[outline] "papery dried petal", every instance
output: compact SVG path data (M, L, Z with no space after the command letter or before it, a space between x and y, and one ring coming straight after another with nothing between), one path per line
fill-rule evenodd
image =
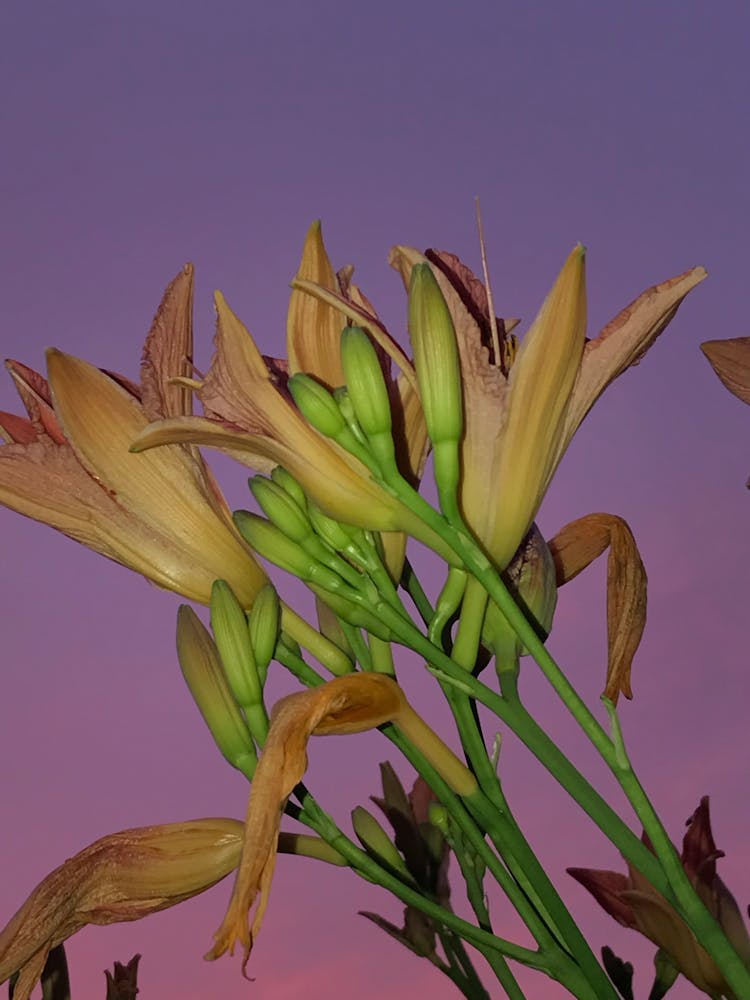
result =
M707 341L701 344L701 349L725 387L734 395L744 402L750 404L750 337Z
M604 696L616 703L620 691L628 698L632 698L630 679L631 666L645 627L647 604L647 577L635 540L627 524L622 518L604 513L587 515L568 524L548 543L557 570L557 585L561 586L576 576L608 548L607 579L608 665Z
M29 1000L50 950L88 924L104 925L122 921L131 921L174 905L203 891L222 879L238 864L244 830L240 821L229 819L201 819L188 822L131 829L103 837L63 863L38 885L0 934L0 983L19 970L14 1000Z

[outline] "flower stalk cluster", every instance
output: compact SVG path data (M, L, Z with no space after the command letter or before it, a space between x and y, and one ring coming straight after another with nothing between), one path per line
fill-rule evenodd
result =
M644 355L706 272L697 267L649 289L588 340L584 248L574 246L522 341L515 339L516 321L495 316L490 291L452 254L397 245L390 258L406 289L411 360L346 269L334 272L317 223L308 232L287 315L287 358L266 358L221 294L216 295L216 352L205 378L192 370L192 268L186 268L169 287L147 340L139 386L55 350L49 353L49 382L16 361L8 364L29 418L0 413L0 502L46 523L210 610L209 628L188 603L177 611L177 656L185 682L222 756L251 782L245 820L207 820L127 831L99 840L44 879L0 934L0 981L15 975L17 1000L29 997L51 951L84 924L133 919L177 903L236 871L227 910L206 958L215 959L239 946L244 972L261 928L280 851L349 868L403 901L403 927L369 911L368 920L448 977L466 998L490 997L468 949L479 950L507 997L524 1000L515 967L522 964L562 984L579 1000L614 1000L631 990L632 969L606 949L600 963L534 851L507 798L500 744L488 748L477 707L490 711L502 731L519 739L628 861L628 875L573 868L572 873L619 922L643 933L657 945L660 997L680 973L710 997L750 997L750 941L734 900L718 878L706 799L695 813L679 859L625 752L617 701L632 696L631 670L646 622L646 572L634 537L623 517L587 513L546 541L535 521L552 477L575 432L607 385ZM349 816L351 837L303 783L312 736L350 736L377 727L419 774L408 796L391 764L381 764L383 795L372 799L386 821L358 802ZM608 650L602 697L610 725L602 724L544 645L554 623L558 590L606 551ZM562 752L520 696L524 657L532 660L617 780L645 830L642 840ZM434 731L401 685L400 647L416 652L445 695L456 729L445 736ZM253 470L248 489L258 510L230 513L197 447L220 448ZM316 597L317 628L280 600L264 562L302 581ZM485 889L491 879L520 917L532 946L496 935ZM744 394L743 349L710 344L705 351L731 391ZM405 552L415 542L429 550L441 583L433 606ZM297 690L270 706L267 679L282 667L296 679ZM430 452L438 507L419 492ZM458 883L467 897L474 922L452 910ZM281 830L286 815L302 823L310 833Z

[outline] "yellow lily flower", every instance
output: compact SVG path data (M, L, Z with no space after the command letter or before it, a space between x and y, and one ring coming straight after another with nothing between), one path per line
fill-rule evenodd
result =
M48 351L49 381L18 362L7 362L30 419L0 413L0 434L6 443L0 446L0 502L14 510L52 526L85 545L137 571L161 586L207 605L214 578L226 578L247 608L268 579L233 526L231 514L209 471L195 449L178 445L149 456L134 456L129 450L132 441L154 418L189 412L191 394L169 383L170 376L184 371L192 352L192 268L187 266L168 288L145 345L140 387L121 376L106 374L86 362L56 350Z
M469 270L453 255L429 251L425 256L412 248L397 246L390 257L408 289L413 266L429 262L448 305L457 337L463 388L464 432L461 447L462 468L460 498L463 516L499 570L505 569L531 526L552 477L577 428L605 387L630 365L636 364L673 317L684 296L707 275L703 268L695 267L646 291L622 311L592 340L585 340L586 312L583 248L573 249L518 352L501 319L498 323L500 358L496 357L489 334L491 323L485 289Z
M242 846L243 826L239 820L218 818L131 829L103 837L63 863L40 883L0 933L0 984L16 972L21 972L14 991L14 1000L29 1000L51 950L88 924L102 925L135 920L177 904L213 886L237 866Z
M405 507L372 479L370 473L356 458L309 426L297 409L286 387L288 376L302 370L330 388L344 384L340 358L340 337L344 322L341 309L294 290L291 297L287 325L288 361L262 357L250 334L218 292L215 297L217 314L216 352L205 380L191 383L206 410L205 418L181 416L153 423L136 438L132 450L139 451L177 442L218 447L252 468L267 473L280 464L298 480L312 500L329 516L349 524L388 533L407 531L417 537L432 535ZM297 282L319 283L341 299L352 315L364 311L375 321L368 303L350 280L349 270L335 276L323 244L319 224L314 224L308 232ZM390 389L396 411L395 424L406 429L400 454L405 474L414 479L422 467L426 451L426 436L419 408L414 406L414 391L407 383L391 380Z
M438 770L454 791L463 796L471 796L477 789L476 779L412 708L397 683L384 674L360 673L337 678L315 688L301 691L281 699L272 709L270 729L253 779L246 820L244 845L233 892L225 918L215 936L215 944L206 957L214 960L229 950L231 955L237 941L244 949L243 973L264 916L275 866L280 820L287 798L307 770L307 744L311 735L338 735L358 733L393 721ZM248 913L257 902L252 924L248 927Z

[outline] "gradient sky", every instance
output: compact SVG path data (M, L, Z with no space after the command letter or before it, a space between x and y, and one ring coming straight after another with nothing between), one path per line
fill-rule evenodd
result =
M282 353L287 296L308 224L319 216L334 265L356 263L358 280L397 336L405 327L404 295L385 258L393 242L450 249L478 267L473 198L480 194L497 311L530 320L573 242L587 243L591 332L648 285L700 262L711 272L643 364L608 390L570 448L539 518L546 535L591 510L619 513L633 526L650 576L650 623L634 669L635 700L620 712L632 756L676 840L702 794L710 794L722 874L743 906L750 898L747 775L747 537L748 411L722 388L697 348L707 338L747 335L748 136L746 123L748 8L744 2L487 3L193 2L29 4L12 0L0 9L2 121L2 215L0 331L2 354L42 368L44 347L53 345L132 376L163 288L187 259L197 266L197 363L210 361L211 291L219 286L267 353ZM247 786L220 758L182 683L173 649L177 599L30 520L0 509L4 654L0 725L3 795L1 924L44 874L90 841L123 827L212 815L243 816ZM105 968L140 951L143 1000L330 997L403 1000L424 989L436 1000L457 996L451 984L354 913L371 908L398 920L400 905L343 871L283 857L247 984L236 961L202 962L232 887L228 881L197 900L133 925L83 931L68 946L75 1000L102 1000ZM565 866L620 867L619 857L510 738L501 765L508 794L522 824L597 949L606 942L637 963L638 1000L646 995L652 948L610 921L564 873ZM562 593L551 646L586 698L596 705L605 671L604 568L598 565ZM345 826L349 810L377 791L377 762L393 754L378 733L312 745L309 785ZM618 805L610 784L527 661L522 680L531 707ZM413 660L401 671L418 707L454 740L430 682ZM233 506L247 505L246 476L220 461L216 466ZM502 899L492 896L497 932L520 935ZM529 997L544 1000L565 996L557 986L532 976ZM9 378L0 384L0 409L19 409ZM679 1000L696 994L682 981L669 996Z

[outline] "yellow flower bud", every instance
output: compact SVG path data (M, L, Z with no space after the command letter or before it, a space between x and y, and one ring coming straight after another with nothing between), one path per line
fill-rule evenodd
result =
M193 697L220 751L229 763L251 778L255 770L256 754L253 739L229 685L216 648L209 634L192 609L186 605L180 605L177 619L177 653L183 675Z

